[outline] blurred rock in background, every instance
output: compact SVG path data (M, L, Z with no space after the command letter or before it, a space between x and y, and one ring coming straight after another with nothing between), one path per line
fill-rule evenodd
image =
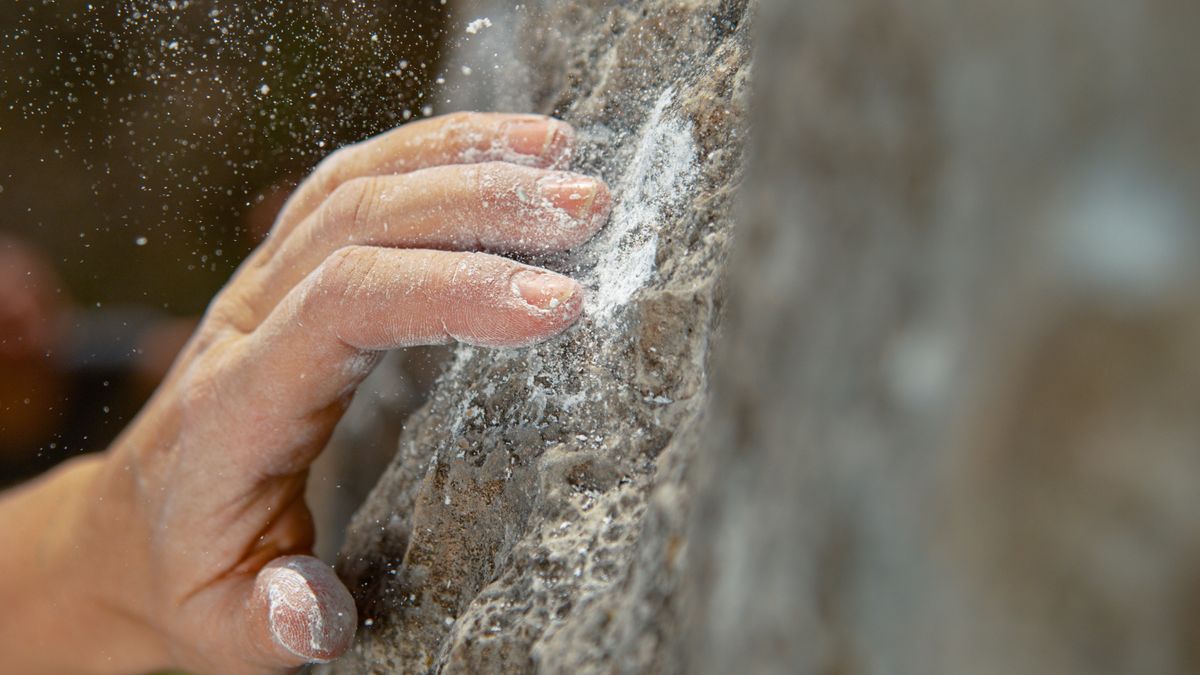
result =
M1194 48L1200 5L1180 2L939 3L862 0L846 3L774 2L759 17L755 143L726 338L714 383L717 399L697 475L687 594L698 610L689 642L689 671L719 673L1191 673L1200 669L1200 414L1200 189L1200 65Z

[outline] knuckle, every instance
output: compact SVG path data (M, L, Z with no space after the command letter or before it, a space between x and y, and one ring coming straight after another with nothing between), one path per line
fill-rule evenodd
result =
M337 249L322 262L315 276L317 285L325 288L343 285L346 280L354 277L363 264L366 249L358 246L346 246Z
M355 231L369 220L376 191L376 180L372 177L360 177L341 183L330 196L322 212L321 229L328 231Z
M340 148L327 155L317 165L313 172L313 176L330 188L334 187L342 171L342 167L348 165L348 158L358 145L352 144Z
M503 170L497 162L488 162L480 164L464 166L460 176L463 187L478 196L486 198L488 194L496 191L496 184L500 179Z
M180 398L183 410L199 410L206 409L213 401L220 400L217 383L218 378L217 374L210 371L202 372L197 369L193 369L180 381Z
M185 372L179 383L179 400L182 404L182 410L202 413L224 405L227 399L226 392L228 379L232 371L228 362L228 350L210 350L189 367Z
M331 253L309 277L300 289L299 310L302 314L310 314L329 304L339 305L356 294L356 290L370 273L375 261L374 251L370 248L361 246L344 246Z
M468 171L463 174L465 183L478 194L486 198L511 195L522 188L529 189L533 188L532 181L526 180L529 171L523 167L500 161L489 161L468 167Z
M500 281L506 266L501 259L489 254L475 252L461 254L449 261L443 261L448 269L449 277L448 292L456 293L471 289L476 290Z
M428 250L415 250L408 253L405 260L405 266L409 283L413 285L425 283L438 278L445 273L447 254Z

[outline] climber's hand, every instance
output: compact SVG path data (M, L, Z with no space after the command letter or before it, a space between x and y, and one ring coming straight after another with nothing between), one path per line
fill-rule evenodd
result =
M605 220L611 199L602 181L558 170L570 158L574 134L566 123L535 116L475 114L451 116L415 123L333 154L295 191L266 239L214 301L197 332L152 401L107 454L74 464L0 501L0 521L12 514L41 545L32 564L42 565L46 586L28 611L70 634L68 651L51 657L93 656L91 664L52 662L49 669L134 671L173 666L204 672L269 672L336 657L346 650L357 626L353 601L330 567L310 556L314 530L303 497L307 468L327 439L354 391L384 349L456 341L494 347L528 345L564 331L581 313L581 287L567 277L480 251L525 253L566 249L587 240ZM20 631L0 626L0 654L14 655ZM36 521L41 509L60 514L50 523Z

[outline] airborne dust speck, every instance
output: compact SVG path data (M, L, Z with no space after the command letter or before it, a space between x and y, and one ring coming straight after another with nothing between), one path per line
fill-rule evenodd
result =
M489 18L481 18L473 21L468 24L465 30L468 34L477 34L482 28L490 28L493 24Z

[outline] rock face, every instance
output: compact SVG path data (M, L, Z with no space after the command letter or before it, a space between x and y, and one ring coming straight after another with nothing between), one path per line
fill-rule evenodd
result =
M687 523L687 474L708 392L706 370L711 337L721 312L721 279L731 240L734 190L741 178L750 51L747 1L546 2L518 11L481 14L492 22L465 41L463 50L484 55L468 69L504 68L511 86L477 90L461 84L460 105L492 109L511 108L558 114L581 131L576 167L605 177L617 200L610 222L595 240L574 254L533 261L573 275L588 287L585 317L564 336L532 349L499 352L460 347L426 407L409 420L395 459L351 525L339 568L357 598L363 623L354 653L330 668L336 672L454 672L622 670L653 672L671 668L680 622L673 598L680 581ZM506 58L490 56L497 41Z
M484 34L458 58L478 72L479 59L498 52L514 86L488 85L460 93L464 105L554 111L583 129L582 166L606 176L622 201L606 231L576 255L539 262L582 276L591 290L586 319L566 336L534 349L499 353L461 348L426 408L410 422L396 459L356 518L341 565L366 621L354 654L331 668L337 672L1039 673L1187 673L1200 671L1200 489L1200 268L1194 262L1200 249L1200 100L1194 44L1200 4L1170 0L946 3L933 0L764 1L760 7L722 1L547 2L510 17L524 26L516 42ZM742 176L751 8L755 9L754 144ZM731 198L744 177L743 209L735 219ZM734 219L739 220L737 254L729 254Z

